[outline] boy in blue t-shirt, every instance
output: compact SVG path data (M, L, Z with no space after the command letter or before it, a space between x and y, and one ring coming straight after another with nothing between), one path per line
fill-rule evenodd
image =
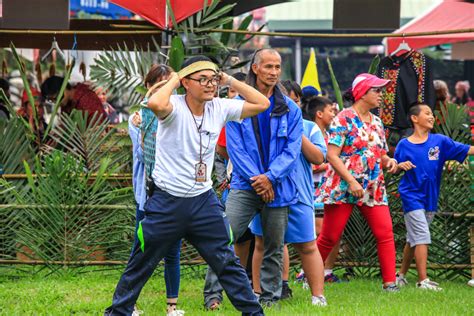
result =
M424 104L416 104L411 107L408 114L409 118L414 127L414 131L412 135L400 141L395 150L395 158L398 162L398 171L406 171L399 184L399 192L401 197L407 234L407 240L404 250L401 270L397 275L397 285L402 286L407 284L405 277L414 256L418 275L417 288L440 291L441 287L435 282L431 281L427 278L426 268L428 253L428 246L431 242L429 227L437 208L441 179L444 163L449 160L456 160L463 163L467 155L474 155L474 147L456 142L444 135L430 133L435 121L431 108Z

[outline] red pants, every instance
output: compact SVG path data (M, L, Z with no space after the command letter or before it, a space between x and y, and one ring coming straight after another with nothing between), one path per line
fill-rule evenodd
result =
M396 265L395 267L396 256L391 217L388 206L377 206L371 207L364 205L358 207L371 229L377 242L378 254L383 282L395 282L396 278ZM317 240L317 245L321 254L323 261L325 261L334 246L340 238L352 212L354 204L334 204L334 205L324 205L324 214L322 230Z

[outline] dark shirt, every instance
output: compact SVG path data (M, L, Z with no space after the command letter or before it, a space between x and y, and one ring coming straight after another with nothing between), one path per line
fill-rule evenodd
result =
M267 171L269 164L270 140L271 136L270 123L271 114L274 107L274 96L272 95L269 99L271 103L270 107L265 111L258 114L258 120L262 146L264 167Z
M400 129L405 129L410 127L407 116L410 106L416 103L425 103L434 110L436 97L433 81L433 77L430 65L430 61L423 53L416 51L410 51L399 56L388 56L382 59L377 70L377 76L391 81L387 86L383 94L383 99L381 107L373 112L380 117L385 126Z

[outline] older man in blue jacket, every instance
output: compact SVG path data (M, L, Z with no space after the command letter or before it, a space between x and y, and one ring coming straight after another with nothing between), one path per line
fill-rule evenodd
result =
M301 111L295 103L281 92L279 81L281 70L281 58L278 52L272 49L265 49L255 52L247 82L269 98L271 105L266 111L252 118L245 119L240 123L227 123L226 128L227 149L234 167L232 177L231 188L226 205L226 211L234 236L234 241L242 235L257 212L261 213L264 243L264 258L261 270L261 281L262 293L259 300L264 305L270 306L280 299L282 281L281 277L284 240L288 219L289 206L298 202L298 194L295 182L297 159L301 151L303 127Z

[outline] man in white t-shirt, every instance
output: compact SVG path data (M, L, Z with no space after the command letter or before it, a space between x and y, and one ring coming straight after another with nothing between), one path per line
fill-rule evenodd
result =
M179 239L186 238L195 248L217 274L220 282L232 303L244 315L263 315L263 311L253 292L245 271L241 266L231 246L233 239L230 227L222 206L212 189L211 173L214 159L214 151L219 133L227 121L238 121L265 111L270 105L268 99L254 88L223 73L218 73L217 66L204 56L197 56L187 60L179 74L171 73L169 80L148 100L148 106L159 119L156 148L156 162L153 174L154 192L145 205L145 218L141 221L137 232L141 247L136 247L116 288L112 305L105 311L106 315L130 315L141 290L162 258ZM236 90L246 101L214 98L218 83L226 84ZM186 89L186 95L172 95L173 91L181 85Z

